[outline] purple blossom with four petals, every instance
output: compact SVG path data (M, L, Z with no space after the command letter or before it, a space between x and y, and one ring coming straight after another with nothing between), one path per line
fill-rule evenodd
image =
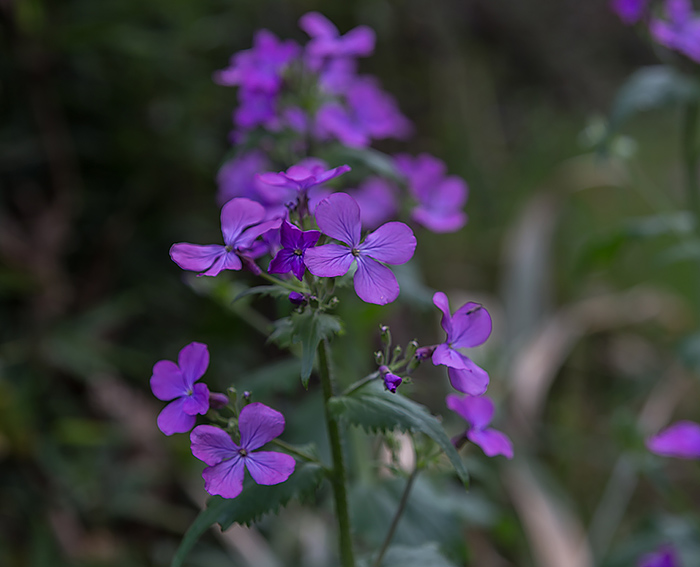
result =
M258 200L258 183L256 174L266 171L269 167L269 159L262 151L255 149L245 152L226 162L220 169L217 176L218 189L217 194L217 201L221 207L232 198L241 197Z
M488 427L492 419L494 411L494 404L490 399L484 396L459 396L455 394L449 394L446 398L446 404L449 409L455 412L468 422L469 426L465 434L466 438L481 448L488 457L502 455L509 459L513 458L513 446L509 438L503 433L495 429Z
M249 259L260 255L264 250L258 250L254 245L257 238L268 231L279 227L281 219L265 220L266 214L265 208L259 203L246 198L234 198L224 205L221 212L221 226L225 245L202 245L186 243L176 243L169 249L172 260L183 269L199 272L198 275L215 276L223 270L239 270L243 267L242 259Z
M680 567L680 560L675 549L669 545L665 545L653 552L642 556L637 564L638 567Z
M257 178L261 182L260 191L264 198L271 203L284 204L305 199L311 190L349 171L350 167L346 165L327 170L325 162L316 158L308 158L282 172L277 173L269 172L259 174Z
M680 421L673 424L646 440L646 446L652 452L662 456L673 457L685 459L700 459L700 424L690 421Z
M315 211L316 221L321 232L345 244L345 246L332 243L308 249L305 255L305 264L312 274L321 277L335 277L345 275L356 261L357 269L354 276L354 285L357 295L365 302L383 305L394 301L399 295L399 287L393 272L383 264L402 264L408 262L413 256L416 245L415 237L409 226L399 222L391 222L384 224L361 240L361 229L360 210L357 203L350 195L343 193L334 193L319 203Z
M488 373L477 365L469 358L455 349L462 348L471 348L483 344L491 334L492 326L491 318L488 312L482 305L470 301L461 307L451 317L448 297L442 292L436 292L433 297L433 302L443 313L441 325L447 335L445 342L437 346L432 355L433 365L444 365L448 367L448 373L451 384L458 391L475 396L485 393L489 383Z
M209 408L209 390L205 383L194 383L204 375L209 363L209 356L207 345L196 342L192 342L181 349L178 356L178 365L169 360L158 361L154 366L150 384L153 394L161 401L171 401L160 413L157 419L157 425L162 432L167 435L187 432L194 426L197 414L205 414Z
M466 182L458 176L447 176L445 162L425 153L414 158L405 154L395 156L396 165L400 172L406 177L409 191L418 203L412 212L412 218L421 225L436 233L454 232L462 228L467 223L467 216L462 209L467 201L468 189Z
M209 494L221 496L225 498L234 498L240 494L243 487L244 474L246 467L256 484L273 485L286 481L295 469L295 461L292 456L278 452L254 451L280 435L284 431L285 421L281 413L258 402L245 406L240 413L238 423L240 434L240 445L236 444L226 432L219 428L209 425L200 425L193 430L190 436L192 453L197 458L209 465L202 473L205 483L205 489Z
M282 274L292 272L298 280L302 281L305 269L304 258L306 250L314 246L320 237L321 233L315 230L303 231L298 228L287 221L284 221L281 227L280 234L280 239L282 247L271 261L268 272Z

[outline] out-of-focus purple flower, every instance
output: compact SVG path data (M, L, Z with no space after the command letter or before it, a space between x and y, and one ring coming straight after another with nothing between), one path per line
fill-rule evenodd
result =
M350 170L350 166L344 165L328 170L326 163L317 158L308 158L291 167L287 171L278 173L270 172L260 174L256 177L260 181L259 190L268 203L275 204L286 204L304 200L308 198L313 209L320 197L310 191Z
M289 63L300 54L300 46L291 40L281 41L270 31L264 29L258 31L255 35L252 48L237 53L232 56L228 67L214 74L214 81L220 85L229 86L240 86L247 90L261 91L274 94L278 91L282 83L282 75Z
M291 106L286 108L282 112L282 121L284 125L299 133L306 133L309 128L309 118L306 112L301 108L297 106Z
M217 176L218 189L217 194L217 201L221 207L232 198L243 197L254 200L259 200L256 175L269 169L269 161L266 155L260 150L254 149L241 154L226 162L220 169Z
M360 211L358 204L350 195L343 193L334 193L319 203L315 211L316 221L321 232L347 245L329 244L308 249L305 255L305 262L312 274L321 277L335 277L345 275L356 260L357 270L354 276L354 285L357 295L365 302L383 305L393 301L399 296L399 287L393 272L383 264L403 264L410 260L415 250L416 240L410 227L397 221L384 224L361 240L361 230Z
M178 364L168 360L161 360L154 365L150 383L153 394L161 401L171 401L160 413L157 419L157 424L160 430L166 435L187 432L194 426L197 414L205 414L209 408L209 390L205 383L194 383L204 375L209 363L209 356L207 345L201 343L193 342L181 349L178 356Z
M400 172L406 177L409 191L418 203L411 213L413 219L430 230L437 233L444 233L457 231L467 223L467 216L462 209L467 201L468 191L466 182L458 176L447 176L445 162L425 153L414 158L405 154L395 155L395 163Z
M199 272L198 275L215 276L223 270L239 270L243 267L242 260L256 257L264 253L265 249L255 246L255 240L264 233L281 225L281 219L266 220L266 210L261 204L246 198L234 198L224 205L221 212L221 226L225 245L202 245L186 243L178 243L173 245L170 250L171 259L182 269Z
M381 89L373 78L363 76L354 80L345 93L346 104L334 101L322 105L316 116L316 134L322 139L333 138L350 147L367 147L373 139L397 138L404 139L412 132L412 125L400 111L393 97Z
M367 26L358 26L341 36L336 26L324 16L317 12L310 12L300 17L299 24L300 28L312 38L306 46L307 55L312 58L317 59L328 57L362 57L371 55L374 51L375 41L375 32Z
M278 484L287 480L294 470L296 462L292 456L277 452L254 451L280 435L284 431L285 421L282 414L258 402L244 406L239 415L240 445L236 444L226 432L219 428L209 425L201 425L195 428L190 435L192 452L194 456L209 465L202 473L205 483L205 489L209 494L221 496L225 498L234 498L241 493L246 467L256 483L264 485Z
M643 16L648 4L648 0L611 0L611 9L618 15L624 24L629 25L633 24L639 21Z
M239 106L233 111L233 121L236 126L242 130L250 130L260 126L272 131L276 131L281 128L281 124L277 111L277 94L261 91L251 91L241 89L238 94Z
M680 567L680 560L677 553L673 547L669 545L664 545L654 552L645 555L640 558L637 564L637 567Z
M396 393L397 388L402 382L402 378L390 372L390 370L387 366L383 365L379 367L380 375L384 382L385 388L392 393Z
M332 59L327 61L318 72L319 78L319 85L322 90L330 94L340 95L348 91L349 87L357 80L357 63L355 59L347 58Z
M647 448L652 452L662 456L682 458L685 459L700 459L700 424L690 421L680 421L673 424L646 440Z
M317 243L321 233L315 230L303 231L285 220L281 226L280 237L282 248L271 261L268 272L281 274L285 273L292 272L298 280L302 280L305 271L304 256L306 251Z
M444 365L448 367L448 373L451 384L458 391L475 396L482 394L486 391L489 383L488 373L456 349L476 347L484 343L491 334L492 324L489 312L481 305L470 301L461 307L451 317L448 297L442 292L436 292L433 297L433 302L443 313L441 325L447 335L445 343L438 345L432 355L433 365Z
M694 14L691 0L665 0L665 10L669 20L652 19L649 26L650 34L656 42L672 50L678 51L696 62L700 62L700 18Z
M494 404L490 399L484 396L459 396L455 394L449 394L446 398L447 407L462 417L469 425L465 435L470 441L482 448L485 454L490 457L498 455L502 455L509 459L513 458L513 446L509 438L503 433L495 429L488 427L492 419L494 411Z
M220 409L226 406L229 402L229 398L226 394L215 392L209 392L209 407L212 409Z
M398 211L397 188L395 184L381 177L374 176L366 179L351 195L357 202L360 208L362 226L368 229L372 229L377 227L381 224L395 217Z

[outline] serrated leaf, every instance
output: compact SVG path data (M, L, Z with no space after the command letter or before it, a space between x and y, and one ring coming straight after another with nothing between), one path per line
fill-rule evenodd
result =
M307 389L309 380L313 367L317 349L320 342L325 338L329 338L334 334L339 333L342 327L338 317L308 309L301 313L295 313L291 314L292 336L292 343L300 342L302 346L301 377L303 386Z
M663 65L644 67L634 72L620 89L613 104L610 120L610 130L616 130L622 122L637 113L675 104L697 100L700 95L700 88L696 79L684 74L672 67Z
M423 433L437 443L450 460L457 474L467 487L469 481L468 473L459 455L438 419L423 406L398 393L392 394L385 390L378 379L368 385L345 396L332 397L328 403L331 412L338 418L373 432L399 430Z
M246 483L240 495L233 499L226 499L216 496L209 499L207 506L198 516L185 534L171 563L171 567L180 567L200 536L217 522L224 531L234 523L249 525L269 513L275 513L293 498L301 499L313 493L323 479L324 469L319 465L311 463L297 464L295 471L286 482L270 486L259 485L253 482Z

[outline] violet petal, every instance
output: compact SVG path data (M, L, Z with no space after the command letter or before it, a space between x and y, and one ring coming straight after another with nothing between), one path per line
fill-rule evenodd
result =
M447 340L455 348L469 348L478 346L484 343L490 335L492 330L492 323L491 318L487 310L480 304L473 302L468 302L457 310L454 314L451 321L452 331Z
M273 485L286 481L295 469L295 460L292 456L278 452L271 452L259 451L248 455L244 460L245 464L253 479L257 483L263 485Z
M513 448L511 440L503 433L493 428L489 428L484 430L474 429L467 432L467 438L482 449L487 456L492 457L498 455L502 455L509 459L513 459Z
M649 450L659 455L687 459L700 459L700 424L690 421L680 421L671 425L655 435L647 439L646 444Z
M398 283L392 271L387 267L382 265L370 258L358 255L357 259L358 265L354 277L354 285L356 293L363 301L380 305L384 305L394 301L398 296L400 291Z
M184 395L188 392L189 386L180 369L174 362L167 360L161 360L156 363L153 368L153 373L150 382L151 389L156 398L163 401L169 401Z
M248 451L255 450L280 435L284 431L285 421L283 415L279 412L261 403L257 402L246 406L241 410L239 418L239 427L241 438L241 446Z
M362 254L370 257L381 262L392 264L402 264L407 262L413 257L417 242L412 230L406 225L400 222L390 222L381 226L367 236L362 244L359 248Z
M210 269L215 263L220 258L226 253L224 246L218 245L202 245L186 243L176 243L171 246L170 251L170 258L181 268L187 270L198 272L204 272Z
M335 193L320 202L315 211L316 221L321 232L348 245L352 248L356 247L360 241L361 231L360 210L355 200L346 193Z
M184 433L192 429L196 421L195 416L186 414L183 410L185 399L184 397L180 397L169 403L159 414L157 420L158 427L164 434L169 436L175 433Z
M209 354L206 343L192 342L181 349L178 356L178 365L187 383L191 386L194 382L202 377L207 369L209 364Z
M482 429L489 425L493 416L494 410L494 404L490 399L484 396L460 396L453 394L449 394L446 398L446 404L449 409L457 413L475 429Z
M192 394L183 397L183 404L182 409L186 414L190 415L205 414L209 408L209 390L206 384L202 383L197 383L193 385Z
M489 380L489 376L487 372L471 361L468 357L464 357L465 362L468 362L469 367L464 369L448 368L448 374L451 385L458 391L474 396L478 396L484 394L488 388Z
M205 468L202 474L205 481L205 489L209 494L222 496L224 498L236 498L242 491L245 468L242 457L235 453L233 458L212 466Z
M240 447L231 439L230 435L221 428L210 425L199 425L193 429L190 435L191 447L192 452L195 457L209 465L215 465L223 461L230 459L238 454Z
M336 244L328 244L309 248L304 255L304 263L311 273L319 277L337 277L346 274L350 268L355 258L352 254L350 249L344 246Z

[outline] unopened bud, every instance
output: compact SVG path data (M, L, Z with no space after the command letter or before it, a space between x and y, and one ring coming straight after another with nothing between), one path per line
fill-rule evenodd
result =
M388 346L390 346L392 342L391 332L389 327L385 325L381 325L380 327L381 339L384 344Z
M405 351L404 358L406 359L410 359L414 357L419 346L418 342L415 340L411 340L407 345Z
M213 392L209 392L209 407L212 409L220 409L226 406L229 402L229 398L225 394L221 393Z
M385 361L384 353L381 351L376 351L374 354L376 364L379 365L383 365Z
M434 346L421 347L416 350L416 357L420 360L424 360L431 357L437 346L433 345Z

